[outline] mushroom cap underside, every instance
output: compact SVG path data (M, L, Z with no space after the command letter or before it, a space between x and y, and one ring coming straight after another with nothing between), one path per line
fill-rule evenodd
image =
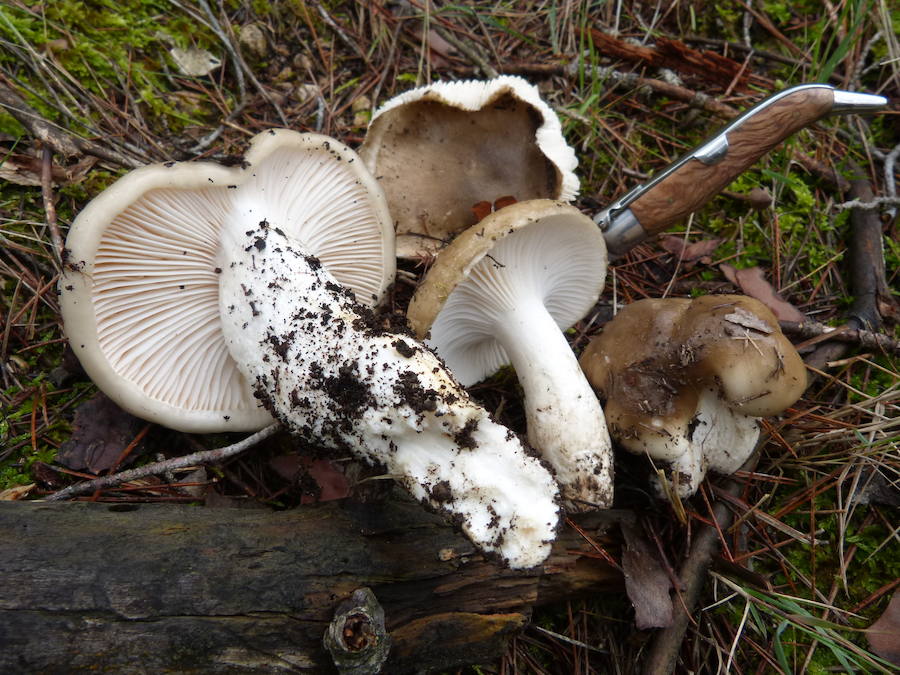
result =
M458 232L476 223L472 205L511 196L520 201L541 198L569 201L577 194L578 180L573 171L578 164L573 150L566 144L557 116L542 99L534 86L515 76L505 76L486 81L440 82L399 95L382 106L374 115L359 153L385 189L398 234L398 256L407 257L438 249Z
M76 354L95 383L122 407L143 418L186 431L255 430L272 421L270 415L260 408L228 353L221 335L218 301L220 231L239 193L253 192L259 202L274 198L280 207L271 211L287 234L320 255L324 263L365 302L381 296L394 275L393 228L380 188L352 150L325 136L273 129L254 138L242 166L230 168L207 162L154 164L128 173L88 204L75 220L67 237L65 269L60 285L60 300L66 334ZM338 246L337 241L349 237L361 246L352 253Z
M459 235L437 258L414 295L408 310L409 323L420 338L429 335L428 342L445 360L462 383L471 384L491 374L510 361L497 340L496 322L517 311L548 311L562 331L584 316L597 301L604 285L606 268L606 249L602 234L592 220L570 205L550 200L530 200L502 208Z

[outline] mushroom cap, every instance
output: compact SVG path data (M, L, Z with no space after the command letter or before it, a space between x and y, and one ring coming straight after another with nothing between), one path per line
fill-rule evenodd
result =
M697 366L706 379L715 381L721 396L733 410L746 415L761 417L779 414L799 399L807 385L806 367L795 348L781 332L777 318L765 305L749 296L702 296L693 300L685 310L674 337L692 351L699 350L701 354L696 360Z
M587 346L579 361L593 387L600 391L611 435L628 450L670 462L684 462L683 457L692 456L710 468L727 474L737 469L751 452L759 435L754 417L778 414L797 400L806 388L805 366L796 351L780 331L776 317L760 302L745 296L719 295L690 299L644 299L624 307Z
M64 273L60 283L60 300L66 335L90 378L119 405L138 416L185 432L252 431L272 422L270 415L261 408L228 352L220 326L218 265L221 228L229 214L256 200L277 200L281 229L321 259L338 280L350 287L360 301L370 303L381 297L394 276L393 229L382 190L352 150L327 137L272 129L253 138L243 166L230 168L206 162L149 165L126 174L88 204L71 225L66 244ZM341 248L341 242L353 242L358 247L351 251Z
M606 268L606 248L602 234L593 221L572 206L554 200L530 200L505 207L487 216L476 226L465 231L440 253L414 295L408 309L408 321L420 339L430 332L427 343L437 351L464 385L470 385L491 374L510 361L497 339L494 326L524 298L541 302L563 331L585 315L596 302L603 290Z
M574 172L577 162L573 149L566 144L558 117L541 98L537 88L518 76L503 76L486 81L439 82L403 93L387 102L375 112L359 153L385 190L398 233L397 255L410 258L422 252L438 250L453 234L477 222L470 206L485 200L492 202L503 196L512 196L519 201L542 198L570 201L578 194L578 180Z
M672 368L668 358L659 357L678 349L671 337L674 327L691 301L684 299L655 300L647 299L630 304L620 310L614 319L606 324L602 333L592 340L581 355L579 362L592 386L599 391L606 402L604 409L611 435L633 452L646 452L652 457L670 461L684 452L682 439L697 407L699 396L698 388L689 385L680 369Z

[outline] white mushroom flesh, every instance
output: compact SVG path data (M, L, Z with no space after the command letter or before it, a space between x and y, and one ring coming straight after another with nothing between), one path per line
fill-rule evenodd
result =
M540 564L548 555L559 519L558 491L550 474L511 431L493 422L485 410L473 402L436 356L411 337L383 332L367 309L358 304L315 259L286 238L264 205L245 204L229 227L221 249L220 310L230 352L266 407L293 433L330 448L349 451L373 463L384 465L416 498L450 515L476 545L518 569Z
M714 389L704 389L699 395L693 417L683 424L675 425L670 421L652 420L640 436L620 438L621 445L630 451L638 454L645 453L651 458L664 462L669 478L669 486L681 499L695 494L709 470L728 476L739 469L753 450L759 438L760 430L757 419L742 414L722 404L720 397ZM656 486L661 495L666 492L657 481Z

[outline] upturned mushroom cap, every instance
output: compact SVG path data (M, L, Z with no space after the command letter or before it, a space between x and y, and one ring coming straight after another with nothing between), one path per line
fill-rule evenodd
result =
M458 236L436 259L411 300L407 314L409 323L417 335L427 338L465 386L471 385L491 375L510 362L494 328L504 322L507 314L520 306L519 297L538 298L561 331L565 330L584 316L598 300L605 282L606 250L602 234L594 223L572 206L553 200L530 200L505 207L491 214Z
M390 209L397 222L397 255L408 258L426 251L435 251L458 232L477 222L470 208L479 202L511 196L520 201L543 198L571 201L578 192L578 180L574 172L577 162L574 151L566 144L557 116L539 96L537 88L517 76L503 76L487 81L439 82L401 94L376 110L359 153L386 192Z
M606 250L602 235L593 221L571 206L550 200L530 200L502 208L464 232L439 254L414 296L407 311L411 326L445 361L463 385L471 385L511 362L523 388L529 441L555 469L567 510L576 511L608 506L612 499L612 469L610 443L601 408L562 332L585 315L597 301L605 282Z
M352 289L360 301L371 303L381 297L394 276L393 229L382 191L353 151L326 137L273 129L255 137L241 167L228 168L212 163L171 163L147 166L128 173L88 204L75 220L66 239L66 268L59 286L66 335L89 376L120 406L141 417L177 429L194 432L254 430L273 421L256 400L225 346L219 312L219 270L217 256L223 223L232 210L267 201L287 234L320 257L339 281Z
M584 351L579 361L593 386L600 392L612 437L627 450L669 463L680 496L693 494L708 469L727 474L737 470L753 450L760 432L755 417L778 414L796 401L806 388L806 373L801 357L780 331L776 317L761 303L747 296L718 295L687 299L644 299L624 307Z

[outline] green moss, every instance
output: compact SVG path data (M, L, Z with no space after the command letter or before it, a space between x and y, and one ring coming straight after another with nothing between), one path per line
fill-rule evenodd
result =
M19 377L23 389L13 388L2 392L5 399L13 399L23 391L35 391L34 395L25 397L16 407L0 410L0 447L9 448L19 447L14 453L0 461L0 490L34 481L31 470L36 462L51 463L56 457L57 447L71 436L71 422L59 411L65 408L73 408L96 391L93 384L85 382L60 390L49 379L47 374L61 360L62 344L54 343L25 352L26 359L22 359L27 367L26 375ZM36 436L38 446L34 447L31 429L32 414L36 414L39 421L44 419L43 399L47 405L49 427L41 429ZM55 333L48 333L40 339L58 337Z
M793 3L789 5L779 0L780 1L767 1L763 3L763 11L772 19L782 24L788 23L791 18Z
M874 354L868 359L881 368L854 369L850 376L850 384L855 390L863 392L862 396L854 391L848 392L848 401L852 403L859 403L869 398L878 396L897 383L896 374L900 369L900 364L896 359L883 354Z
M173 10L172 5L164 0L92 0L59 0L52 3L32 3L27 7L0 6L0 37L11 47L0 52L0 65L19 72L23 95L41 114L78 132L89 132L92 119L83 115L85 94L89 94L124 108L136 102L145 108L142 112L163 129L179 130L190 124L201 123L215 112L197 108L186 114L167 100L176 86L167 71L172 67L167 52L171 46L208 48L215 52L222 49L210 31L191 22L185 14ZM53 84L47 72L70 85L77 81L76 101L70 100L57 86L52 94L46 87ZM23 131L0 116L0 130L17 135ZM31 70L40 58L54 63L39 74ZM132 93L132 101L121 100L125 87Z
M7 112L3 109L0 109L0 134L5 134L17 138L21 137L25 132L25 130L19 122Z

